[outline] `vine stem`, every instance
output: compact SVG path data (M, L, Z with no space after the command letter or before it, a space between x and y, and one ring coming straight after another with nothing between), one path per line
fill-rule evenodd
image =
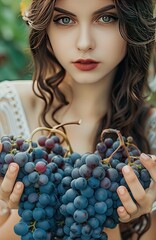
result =
M102 160L102 163L109 163L112 158L117 151L122 147L123 147L125 151L128 158L128 165L131 165L131 157L126 147L124 140L120 131L116 129L108 128L110 129L104 129L101 134L101 141L103 141L104 137L105 134L110 133L114 133L118 135L119 140L120 144L119 145L115 150L109 157Z
M67 150L70 154L73 153L73 150L69 140L67 136L63 131L59 130L58 129L58 128L68 125L76 124L79 125L81 124L81 120L77 121L76 121L60 124L55 126L51 128L45 127L39 127L35 129L32 132L29 139L27 141L31 143L32 143L32 140L35 134L40 131L46 131L50 132L50 136L52 134L57 134L61 136L65 141L69 149L70 150ZM32 146L31 145L27 151L31 151L30 150Z
M80 125L82 121L81 119L77 121L74 121L60 124L53 127L53 129L57 129L61 127L63 127L69 125L76 125L74 124Z

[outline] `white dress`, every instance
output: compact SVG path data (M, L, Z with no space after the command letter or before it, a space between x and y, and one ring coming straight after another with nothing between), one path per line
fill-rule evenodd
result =
M23 136L24 138L28 138L30 134L30 132L25 113L18 93L14 85L11 81L5 81L0 83L0 137L6 135Z

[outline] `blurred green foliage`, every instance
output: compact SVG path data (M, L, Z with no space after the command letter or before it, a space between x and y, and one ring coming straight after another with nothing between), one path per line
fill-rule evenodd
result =
M0 0L0 81L8 80L31 79L31 70L29 66L31 62L31 58L28 49L28 28L22 18L20 14L20 0Z
M156 91L153 91L151 88L151 93L147 99L147 101L153 105L155 108L156 106ZM156 82L155 81L155 83L156 83Z

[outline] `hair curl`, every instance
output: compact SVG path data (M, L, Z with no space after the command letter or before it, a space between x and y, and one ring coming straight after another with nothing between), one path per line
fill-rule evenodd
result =
M148 89L147 84L149 66L155 44L155 34L156 20L153 16L153 12L155 1L149 0L114 0L118 12L120 32L122 36L127 42L127 53L125 57L119 65L112 87L112 94L110 97L111 107L109 108L107 113L101 120L95 140L95 144L98 142L102 129L109 127L119 129L124 136L132 135L139 148L145 152L151 152L144 133L144 124L143 120L146 117L148 109L145 104L145 93ZM59 106L51 113L54 121L58 123L55 114L61 107L68 104L65 96L59 89L59 85L63 80L65 76L65 70L60 64L53 53L47 34L46 30L52 16L54 10L55 0L33 0L26 19L31 27L30 36L30 47L34 62L33 88L36 95L44 100L44 108L42 114L41 113L42 123L49 128L51 125L46 119L47 113L49 113L55 97L60 102ZM149 216L145 215L131 223L129 223L125 231L123 226L121 229L123 239L127 239L131 237L134 232L138 234L138 240L149 227ZM50 69L54 70L49 77ZM35 89L36 84L38 90L36 93Z

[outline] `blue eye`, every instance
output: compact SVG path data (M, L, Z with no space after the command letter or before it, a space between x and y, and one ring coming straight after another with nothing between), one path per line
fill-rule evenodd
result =
M98 19L99 22L108 23L110 23L118 20L119 19L115 16L111 16L107 15L108 16L103 16Z
M74 22L70 19L72 18L66 17L61 17L57 18L53 20L54 22L59 24L62 25L69 25L73 23Z

